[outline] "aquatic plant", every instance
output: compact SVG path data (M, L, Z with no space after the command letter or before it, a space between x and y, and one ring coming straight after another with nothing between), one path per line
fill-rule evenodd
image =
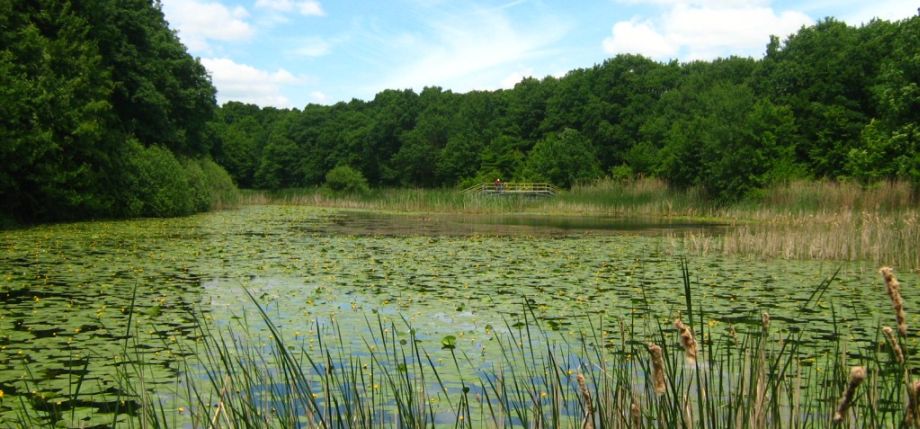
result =
M780 329L774 336L768 313L734 338L726 331L719 334L701 322L697 340L686 323L676 319L677 333L661 328L651 335L635 329L636 323L659 323L654 314L621 322L617 342L604 341L607 333L592 329L575 337L557 337L544 329L531 302L524 299L520 321L510 321L491 337L501 350L497 358L483 367L456 340L439 340L441 355L423 345L431 341L420 335L405 318L399 323L386 323L380 315L367 319L359 348L333 320L317 326L312 335L293 343L251 290L248 297L266 329L265 334L251 331L248 324L214 325L199 313L194 316L199 342L182 346L182 372L170 385L152 380L136 335L125 335L123 364L118 377L128 415L112 424L127 427L281 427L336 428L522 427L599 428L679 427L822 428L845 424L869 429L917 424L919 382L907 382L906 373L893 369L876 348L870 346L853 354L840 333L822 340L828 344L801 341L803 331ZM6 424L23 427L68 423L68 415L23 407L20 419ZM694 308L692 296L685 296L687 307L681 312L697 321L707 320L704 308ZM138 326L129 320L126 333L137 332ZM827 285L823 281L812 293L818 296ZM70 425L79 426L80 419L70 415ZM694 286L685 283L684 293L694 293ZM646 349L651 359L635 359ZM133 299L127 315L136 309Z

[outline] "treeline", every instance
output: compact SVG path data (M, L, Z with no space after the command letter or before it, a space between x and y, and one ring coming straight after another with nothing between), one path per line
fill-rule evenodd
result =
M562 186L609 175L624 178L640 175L660 177L677 187L698 187L716 199L733 200L779 181L804 178L847 178L868 183L884 179L906 179L920 184L920 18L916 17L898 22L877 21L855 28L829 18L782 41L773 37L762 60L732 57L709 62L659 63L640 56L622 54L590 69L577 69L560 78L526 79L510 90L457 94L431 86L417 94L410 90L386 90L368 102L356 100L331 106L308 105L302 110L264 109L231 101L220 108L211 128L218 139L212 154L240 186L269 189L319 185L327 172L338 166L348 166L364 175L372 186L452 186L501 179L549 181Z
M148 0L0 0L0 206L0 217L25 222L105 217L160 216L182 215L207 209L236 192L229 175L209 157L215 136L207 134L216 109L215 90L203 66L189 54L168 26L158 5Z

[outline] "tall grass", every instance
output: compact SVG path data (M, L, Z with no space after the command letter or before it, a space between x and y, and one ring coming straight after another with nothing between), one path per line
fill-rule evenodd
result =
M484 213L527 212L533 213L638 216L711 217L744 221L769 219L777 215L800 215L871 211L885 213L916 209L918 198L912 186L905 182L883 182L867 187L850 182L806 181L791 182L774 186L733 204L721 205L709 199L698 188L675 189L658 179L642 178L627 182L603 179L587 184L576 185L553 198L526 198L504 196L469 194L457 189L440 188L436 189L383 188L360 194L334 194L320 188L271 191L245 191L243 204L290 204L391 211L414 212Z
M718 205L707 199L696 189L673 189L658 179L640 179L627 183L604 179L588 185L577 185L553 198L511 198L472 194L450 189L377 189L365 195L333 195L317 190L290 190L267 193L249 191L244 197L244 204L288 204L408 213L528 214L553 215L677 218L721 223L733 226L718 234L692 235L681 234L672 237L675 245L697 253L717 252L763 257L792 259L864 260L876 264L893 263L911 270L920 270L920 221L920 199L911 185L905 182L884 182L868 187L849 182L803 181L777 185L732 205Z
M364 333L345 332L333 321L325 322L314 338L293 343L273 321L268 310L252 300L268 336L252 333L247 325L214 325L199 317L200 342L191 347L182 380L172 390L153 394L143 368L142 355L132 355L126 341L122 387L132 394L133 418L120 425L132 427L333 428L512 428L629 428L652 427L683 428L823 428L827 427L890 428L916 424L916 396L911 371L915 362L906 346L916 341L898 334L904 359L899 361L892 347L881 347L881 326L866 348L852 351L848 333L835 328L832 337L811 338L806 324L778 329L764 312L760 324L714 332L707 323L706 306L695 299L690 269L683 263L683 284L674 287L685 294L686 307L680 310L679 330L666 323L673 315L653 315L639 311L618 321L618 332L607 332L600 321L591 321L593 328L576 336L557 336L543 330L536 310L523 301L520 321L508 322L495 338L500 357L487 365L478 364L448 336L439 343L449 358L443 362L434 356L430 340L424 342L406 321L390 322L370 317ZM45 416L24 414L19 426L51 425ZM820 296L831 283L830 279L818 285L813 296ZM355 335L361 337L362 348L351 348ZM66 415L60 413L55 424L66 426ZM817 297L802 308L815 305ZM176 404L185 412L178 416Z

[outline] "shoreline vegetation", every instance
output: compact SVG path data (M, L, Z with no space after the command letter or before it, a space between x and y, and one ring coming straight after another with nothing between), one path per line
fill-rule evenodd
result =
M917 338L907 326L900 285L891 267L880 268L882 287L866 285L876 293L887 293L892 305L873 326L851 327L834 323L833 335L811 338L807 327L790 321L772 321L768 312L753 308L751 322L724 326L708 324L704 306L694 300L699 291L687 262L681 262L682 284L675 285L675 292L684 295L686 306L664 315L643 311L617 322L619 329L601 330L601 322L576 337L551 337L524 296L520 310L491 334L502 356L485 369L478 366L453 336L429 339L406 322L387 322L369 315L361 349L349 350L350 334L345 337L334 320L320 323L305 337L294 339L272 320L271 311L248 290L255 316L266 328L258 333L238 320L222 326L200 314L196 316L198 343L178 353L180 370L172 381L145 384L144 348L130 340L138 327L128 323L118 374L119 387L125 396L121 403L128 417L115 417L119 426L149 428L177 427L432 428L554 428L733 427L756 428L914 428L920 426L920 382L915 380ZM82 379L74 380L74 398L45 403L38 412L24 407L14 425L21 427L83 427L87 421L106 426L90 415L67 413L67 404L76 403ZM813 311L834 281L833 276L817 284L801 311ZM851 338L856 333L864 338L861 347ZM44 404L37 396L31 404Z
M276 204L299 205L403 214L426 213L485 215L517 214L674 219L727 224L731 226L725 233L716 235L684 235L671 237L672 245L697 253L720 252L770 258L822 259L855 261L864 260L877 264L891 262L912 271L920 271L920 223L917 193L911 183L895 181L863 186L853 182L801 181L773 186L737 203L717 204L701 196L697 189L675 190L660 180L647 178L628 181L605 179L586 185L577 185L553 198L501 198L466 194L456 189L375 189L360 193L336 193L323 188L295 189L276 191L242 191L240 205Z
M855 28L829 17L782 40L772 36L761 59L733 57L683 63L623 54L561 77L524 78L511 89L460 94L440 87L382 91L372 99L281 109L229 102L218 108L212 79L169 27L157 1L102 0L90 2L0 2L0 164L0 225L110 218L167 217L254 204L292 204L401 213L527 214L683 218L729 223L734 226L722 235L676 235L663 238L691 253L721 252L772 258L814 258L892 264L903 272L920 271L920 126L920 43L920 16L894 22L875 20ZM812 337L807 325L776 319L751 307L754 323L710 325L700 296L716 301L692 285L690 267L681 265L684 308L653 315L644 290L636 288L633 313L618 315L619 329L595 328L567 337L550 334L524 296L521 309L489 334L501 353L487 368L478 367L456 337L425 338L408 324L360 313L368 329L343 332L335 320L320 321L311 336L290 337L254 295L250 295L262 332L243 317L215 321L193 301L185 302L195 335L188 344L175 339L186 321L143 322L135 315L136 282L130 306L100 306L91 323L70 328L74 334L105 327L99 315L109 310L122 333L97 337L122 350L104 367L116 372L118 385L90 388L90 360L73 357L98 352L71 346L64 327L31 325L10 315L0 350L16 335L35 329L57 344L0 353L9 381L0 387L0 427L117 427L496 428L920 427L920 382L916 381L918 332L909 330L899 284L891 269L880 270L893 311L874 318L875 326L850 326L854 310L821 300L834 277L820 283L799 312L832 314L833 335ZM497 179L548 182L569 189L552 200L485 198L460 193L463 184ZM40 290L56 273L84 268L68 260L24 280L16 298L34 306L26 311L48 319L50 304L75 305ZM105 259L114 276L129 272L146 289L158 288L140 267L120 267L117 259ZM26 272L51 250L36 247L15 262ZM168 376L154 372L152 353L176 355ZM64 368L40 368L41 353L67 354ZM65 395L45 395L38 376L51 374ZM201 279L185 272L169 279L201 291ZM130 250L142 256L168 252L177 246L166 233L164 248ZM112 295L91 271L88 280L71 288L82 295L91 284ZM143 343L142 329L162 333L160 350ZM252 251L224 265L263 261L262 251ZM84 399L95 394L118 399L101 405ZM170 270L184 263L177 259L155 259ZM245 238L264 246L274 245L266 236ZM237 187L271 189L238 193ZM356 338L365 348L348 349ZM149 317L159 315L166 296Z

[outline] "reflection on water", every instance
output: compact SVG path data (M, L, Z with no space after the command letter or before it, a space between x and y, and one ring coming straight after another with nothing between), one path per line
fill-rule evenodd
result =
M457 346L485 365L496 356L492 338L521 321L524 299L529 299L544 328L557 338L574 339L590 320L600 329L616 333L619 319L628 320L640 337L655 332L685 307L679 265L679 233L718 234L730 227L718 225L598 218L523 216L386 215L299 207L264 206L177 219L79 223L0 232L0 388L7 396L0 404L0 420L15 418L16 397L27 392L36 408L77 408L89 426L113 421L105 415L122 399L114 380L127 333L151 371L150 384L174 383L180 351L195 340L191 313L199 309L221 327L235 320L249 323L256 332L263 328L242 288L250 290L288 336L302 339L332 318L359 345L370 320L378 316L398 322L403 315L435 358L442 358L438 340L445 335L457 336ZM779 331L804 326L814 338L835 335L832 323L858 341L875 339L875 329L890 307L874 268L855 263L808 261L770 261L714 255L689 259L696 303L704 308L710 332L723 332L731 325L758 324L760 311L769 310ZM839 280L806 307L816 286L840 267ZM68 400L73 379L85 379L78 399ZM918 294L905 294L906 308L920 308ZM903 285L917 284L915 276L902 274ZM917 326L917 312L908 312L910 326ZM133 303L136 312L129 332L128 316Z
M696 222L659 218L637 218L539 215L523 214L513 215L427 214L423 215L389 214L373 212L349 211L330 215L330 225L311 225L313 232L342 233L360 235L378 235L395 236L416 235L439 236L463 236L480 235L552 237L572 235L597 235L631 233L654 236L666 233L679 233L716 234L728 226L724 224Z

